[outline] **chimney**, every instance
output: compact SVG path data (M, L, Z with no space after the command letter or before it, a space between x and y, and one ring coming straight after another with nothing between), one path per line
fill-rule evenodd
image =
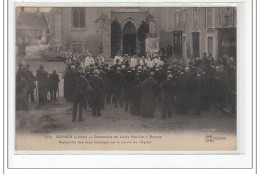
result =
M37 12L40 12L39 7L37 7Z
M24 12L24 7L21 7L21 12Z

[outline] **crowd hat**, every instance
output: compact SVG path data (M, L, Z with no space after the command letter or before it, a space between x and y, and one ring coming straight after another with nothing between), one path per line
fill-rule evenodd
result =
M94 70L93 74L94 72L94 76L98 76L99 75L99 71L97 69L95 70Z

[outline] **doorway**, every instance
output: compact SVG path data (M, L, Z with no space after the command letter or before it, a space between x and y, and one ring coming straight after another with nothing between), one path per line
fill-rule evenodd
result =
M174 57L178 59L180 59L182 56L182 31L174 31L173 34L173 47Z
M194 32L192 33L193 45L193 58L200 57L200 33L198 32Z
M129 54L127 55L131 56L136 54L136 30L134 25L130 22L129 22L124 26L123 33L123 54Z

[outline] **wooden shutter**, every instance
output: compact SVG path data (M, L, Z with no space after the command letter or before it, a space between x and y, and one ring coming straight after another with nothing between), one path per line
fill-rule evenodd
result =
M212 16L213 18L212 8L206 8L206 27L208 28L212 28L213 27Z

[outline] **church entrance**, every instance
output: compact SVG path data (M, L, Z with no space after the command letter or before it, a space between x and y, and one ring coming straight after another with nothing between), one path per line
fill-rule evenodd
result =
M124 26L123 31L123 54L128 54L130 56L134 55L135 53L136 55L136 29L134 25L130 22L129 22Z

